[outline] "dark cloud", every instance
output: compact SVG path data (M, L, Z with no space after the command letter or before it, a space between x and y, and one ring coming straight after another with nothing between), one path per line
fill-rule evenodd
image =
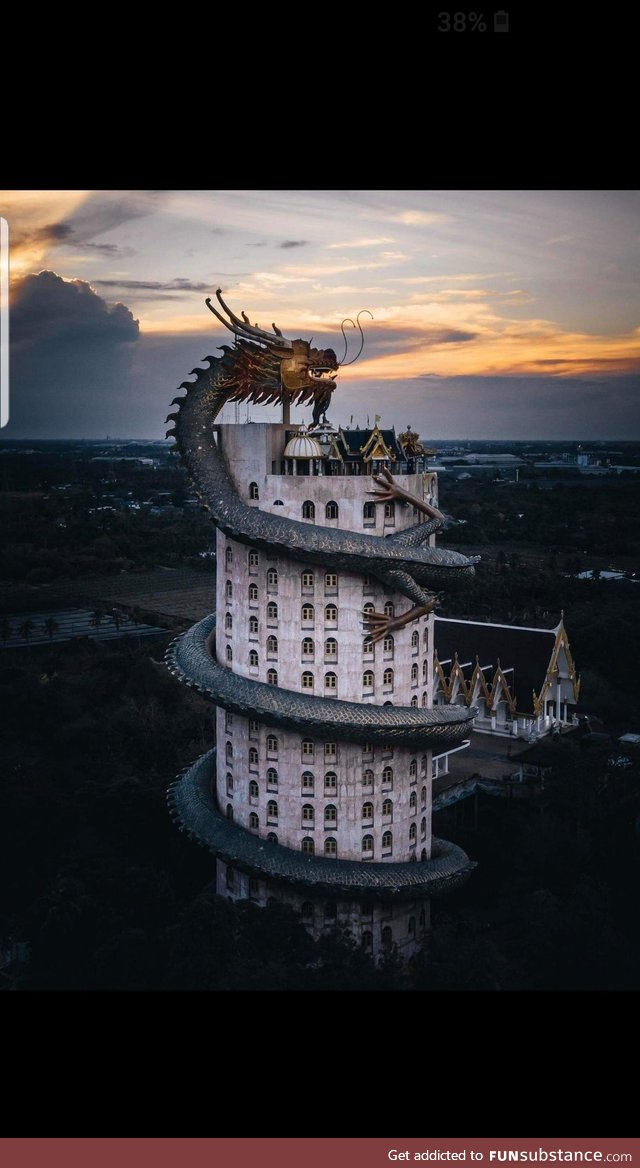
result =
M11 414L10 433L80 436L117 431L119 414L131 390L128 378L132 350L139 337L138 323L124 304L107 302L82 280L65 281L53 271L26 276L15 285L11 315Z
M57 244L84 250L88 248L104 254L116 256L130 256L136 254L134 249L112 243L96 243L92 239L131 220L150 215L161 209L171 192L167 190L142 190L138 191L99 191L87 199L67 221L45 225L34 230L14 234L13 246L22 246L31 242L53 246Z
M285 240L279 244L279 247L285 249L296 248L306 246L309 244L309 241L301 240Z
M211 285L207 283L196 283L184 278L175 278L169 281L150 281L119 279L104 279L92 281L98 287L112 287L128 291L144 291L160 293L181 293L185 291L204 292L211 291Z

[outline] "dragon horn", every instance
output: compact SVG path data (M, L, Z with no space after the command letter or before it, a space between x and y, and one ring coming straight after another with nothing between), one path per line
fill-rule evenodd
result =
M260 340L267 341L274 341L274 336L266 331L246 323L246 315L245 321L241 321L230 309L226 304L222 298L221 289L216 289L216 297L221 307L226 312L230 319L236 327L234 330L250 337L255 337ZM277 332L281 345L288 348L292 348L292 343L284 338L281 332Z

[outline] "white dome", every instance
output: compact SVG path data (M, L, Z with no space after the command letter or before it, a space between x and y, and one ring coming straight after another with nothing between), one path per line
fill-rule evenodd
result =
M317 441L305 432L300 431L294 437L290 439L285 448L284 453L284 458L301 459L319 459L323 458L323 453Z

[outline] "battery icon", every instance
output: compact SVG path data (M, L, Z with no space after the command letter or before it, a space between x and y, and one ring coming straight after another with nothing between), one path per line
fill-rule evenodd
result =
M501 10L494 13L494 32L509 32L509 13L503 10Z

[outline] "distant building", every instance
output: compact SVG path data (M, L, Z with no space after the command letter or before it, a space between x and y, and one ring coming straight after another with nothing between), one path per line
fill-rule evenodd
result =
M434 705L455 704L479 707L474 726L475 731L518 737L537 737L545 735L557 728L574 724L574 709L579 697L580 685L563 620L553 629L542 629L449 619L436 617L434 624L435 651L434 666ZM442 756L439 773L446 773L446 756Z

